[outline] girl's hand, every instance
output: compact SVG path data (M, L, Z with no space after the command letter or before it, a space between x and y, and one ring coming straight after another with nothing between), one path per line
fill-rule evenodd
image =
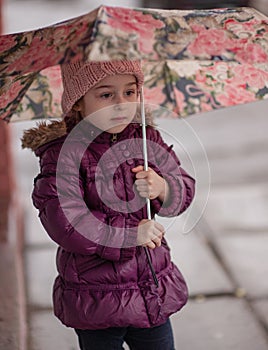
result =
M161 241L165 232L164 227L159 223L153 220L146 219L142 219L138 225L137 244L152 249L161 246Z
M169 193L169 189L167 184L165 180L160 176L152 169L148 167L148 171L143 170L143 166L141 165L131 169L136 175L136 179L135 184L138 192L141 197L146 198L152 199L159 198L163 202L168 199Z

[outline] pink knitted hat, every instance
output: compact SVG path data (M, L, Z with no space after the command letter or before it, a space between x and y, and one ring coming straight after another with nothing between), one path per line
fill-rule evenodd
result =
M140 61L119 60L117 61L84 62L78 61L74 63L69 63L61 65L62 80L63 84L62 107L63 113L66 114L71 111L72 107L79 99L85 95L87 91L107 76L121 74L131 74L136 77L138 89L139 91L144 81L144 76L142 71Z

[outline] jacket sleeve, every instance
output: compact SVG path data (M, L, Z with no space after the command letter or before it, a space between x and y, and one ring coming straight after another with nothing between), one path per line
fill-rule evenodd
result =
M170 191L170 196L167 202L162 203L158 198L151 201L152 210L160 216L170 217L178 215L185 211L188 208L192 201L195 193L195 181L181 166L178 158L173 150L173 146L168 146L163 140L160 134L157 130L150 129L149 138L149 166L151 167L161 176L167 181ZM152 163L150 163L150 159L152 159Z
M67 251L86 255L95 254L99 255L101 258L114 261L122 261L130 259L134 256L136 243L136 228L125 230L126 224L123 217L119 228L107 224L105 215L99 211L96 213L90 211L83 199L83 191L82 180L80 174L79 167L76 163L77 156L74 149L71 149L62 156L58 163L58 153L53 148L46 151L45 159L41 159L41 171L34 181L34 186L32 197L34 206L39 210L39 215L41 222L48 234L56 243Z

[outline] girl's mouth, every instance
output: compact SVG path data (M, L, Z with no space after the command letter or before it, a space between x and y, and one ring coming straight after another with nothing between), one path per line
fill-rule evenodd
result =
M127 120L127 117L122 116L119 116L111 118L112 121L117 122L123 122Z

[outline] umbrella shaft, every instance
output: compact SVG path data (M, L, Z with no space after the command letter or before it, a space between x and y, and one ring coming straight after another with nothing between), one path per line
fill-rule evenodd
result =
M143 86L141 89L140 101L141 103L141 112L142 126L143 146L144 167L144 170L147 171L148 169L148 159L147 144L146 129L146 125L145 108L144 101ZM150 221L151 220L151 216L150 199L148 198L146 198L147 212L147 217Z
M143 145L144 166L144 170L147 171L148 169L148 161L147 144L146 129L146 125L145 110L144 103L143 86L141 89L141 93L140 97L141 101L141 113L142 125ZM155 285L156 285L157 288L159 285L156 274L154 268L152 264L151 258L147 247L144 247L145 252L149 265ZM147 217L150 221L151 220L151 216L150 199L146 197L147 213Z

